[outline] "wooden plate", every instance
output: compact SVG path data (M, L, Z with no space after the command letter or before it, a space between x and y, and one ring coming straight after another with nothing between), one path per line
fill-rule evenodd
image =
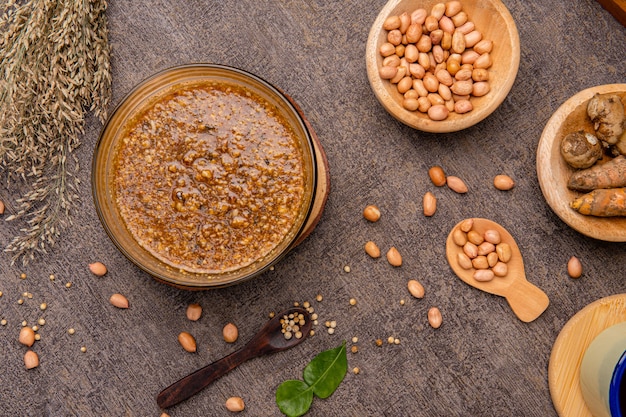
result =
M589 99L595 94L618 93L624 101L626 97L626 84L611 84L589 88L577 93L560 106L549 120L544 129L540 139L537 151L537 175L542 192L548 204L557 215L568 225L584 235L601 240L620 242L626 241L626 217L602 218L582 215L571 209L569 205L580 193L569 190L566 185L570 175L574 170L565 162L560 153L560 143L564 136L581 129L593 133L593 127L586 114L586 107Z
M578 312L568 321L559 334L553 346L549 362L548 373L549 387L554 406L560 417L592 417L591 413L585 404L579 384L580 365L586 349L596 336L610 326L626 321L626 294L618 294L595 301Z
M439 0L389 0L377 17L370 30L366 46L366 62L368 78L373 92L381 104L392 116L409 126L422 131L437 133L454 132L470 127L486 118L501 104L509 92L517 75L520 58L520 45L518 32L514 20L505 5L499 0L463 0L462 5L470 20L483 35L483 39L493 40L494 46L491 55L494 64L489 68L490 82L490 92L482 97L472 98L474 110L465 114L452 113L444 121L432 121L426 114L402 108L402 96L397 90L396 86L380 78L379 69L382 64L382 57L379 52L380 47L386 40L386 31L381 27L388 16L401 14L423 8L429 12Z

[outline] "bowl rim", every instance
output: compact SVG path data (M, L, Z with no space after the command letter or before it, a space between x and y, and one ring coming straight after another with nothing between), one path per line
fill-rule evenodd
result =
M558 217L571 228L584 235L598 240L616 242L626 242L626 218L604 217L585 216L576 212L569 207L569 203L558 197L553 191L561 178L561 171L552 164L551 156L559 149L556 142L556 134L571 112L586 102L596 93L604 94L617 92L626 93L626 84L615 83L589 87L579 91L564 101L551 116L545 125L538 143L536 154L536 168L539 185L547 204ZM615 227L616 222L624 223L622 227ZM562 193L569 192L566 190L556 190ZM565 181L559 186L566 187ZM566 163L562 161L561 163L564 167ZM606 227L607 223L613 227Z
M378 48L378 38L381 33L384 21L394 9L404 2L418 3L431 2L426 0L389 0L380 11L370 29L366 46L365 58L368 79L375 96L385 110L397 120L411 127L424 132L435 133L450 133L459 131L475 125L482 121L494 112L503 102L512 88L518 73L521 56L519 32L513 18L507 7L499 0L489 0L488 2L503 18L509 30L511 46L510 60L507 65L511 70L506 72L502 85L498 90L497 98L488 102L488 105L473 110L469 113L473 117L467 117L449 118L442 121L434 121L425 117L421 117L410 111L403 108L401 104L392 96L388 92L384 83L388 81L380 78L378 70L379 53ZM491 94L496 90L492 89L487 95Z
M281 90L260 76L233 66L211 63L191 63L168 67L149 75L133 86L115 107L105 122L94 147L91 172L92 196L98 217L102 226L116 248L129 260L156 280L181 289L198 290L221 288L244 282L261 274L281 260L294 246L305 227L313 209L317 191L318 172L317 157L312 135L303 117L294 104ZM274 98L286 107L304 134L302 143L307 148L302 150L311 160L311 187L310 198L304 203L306 208L295 231L290 237L283 250L269 256L262 265L248 273L238 276L234 273L253 264L217 274L181 270L157 258L132 239L138 249L156 263L161 265L166 269L181 275L180 279L170 277L139 261L118 238L108 223L101 203L102 193L98 180L99 167L98 154L103 151L104 141L112 120L118 117L125 119L136 111L137 105L120 117L122 108L146 87L160 78L174 75L188 70L193 71L222 71L235 74L259 84L270 91ZM140 104L160 90L161 87L144 92ZM228 276L235 275L235 279L202 279L210 277ZM183 81L175 81L165 84L170 87L188 80L184 77ZM200 78L213 79L214 75L204 74ZM186 276L194 279L181 279Z

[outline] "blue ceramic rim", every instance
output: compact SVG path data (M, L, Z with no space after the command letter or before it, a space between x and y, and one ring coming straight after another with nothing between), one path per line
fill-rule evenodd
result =
M620 387L621 383L626 383L624 380L626 372L626 351L624 351L615 368L612 376L609 388L609 403L611 415L613 417L626 417L621 413L620 400Z

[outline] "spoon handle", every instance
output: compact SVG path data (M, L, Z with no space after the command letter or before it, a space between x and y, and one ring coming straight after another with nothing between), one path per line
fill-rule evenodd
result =
M247 345L240 349L192 373L169 386L159 393L157 397L157 404L162 408L167 408L177 404L189 398L203 389L211 383L224 375L242 363L256 355Z
M536 319L545 311L549 304L549 298L542 290L525 279L518 279L513 281L512 285L508 287L504 295L511 308L518 318L525 322L530 322Z

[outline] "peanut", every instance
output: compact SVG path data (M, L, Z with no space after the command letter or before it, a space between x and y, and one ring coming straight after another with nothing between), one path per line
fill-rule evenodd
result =
M459 227L460 229L461 230L466 233L473 229L473 219L469 218L470 219L466 219L461 222Z
M437 307L431 307L428 311L427 315L430 326L434 328L435 329L439 328L442 324L442 315L440 311Z
M192 303L194 304L189 304L186 310L186 315L188 319L192 321L196 321L199 320L202 314L202 306L196 303Z
M425 216L429 217L434 215L436 211L436 206L437 200L433 193L429 191L430 192L426 192L423 198L423 212Z
M457 261L459 265L462 269L468 270L472 268L473 266L472 260L468 257L468 255L463 252L459 252L457 255Z
M484 242L484 238L481 234L474 230L469 230L471 231L467 232L467 237L470 242L478 246Z
M37 354L33 351L32 350L28 350L24 355L24 362L26 369L32 369L38 366L39 366L39 358Z
M195 339L190 333L184 331L178 334L178 340L180 344L183 348L184 350L191 353L196 352L197 348L196 340Z
M459 100L454 103L454 111L458 114L463 114L469 112L473 110L473 106L469 100L465 99L466 100Z
M125 309L129 308L129 301L124 295L117 293L112 295L111 296L109 300L112 305L116 307L121 309Z
M475 259L478 255L478 249L476 245L468 241L463 247L463 252L471 259Z
M382 66L379 71L379 74L382 79L386 79L389 80L394 79L398 72L398 67L396 66L392 66L388 65L386 66Z
M487 257L488 264L490 268L494 268L499 262L499 259L497 254L494 249L494 251L492 252L490 252L486 255ZM502 264L505 265L506 267L506 264Z
M234 343L238 338L238 329L234 324L230 323L229 323L224 326L223 331L223 339L228 343Z
M386 57L392 56L395 55L396 50L395 46L388 42L384 42L381 46L379 50L381 56Z
M381 215L380 211L378 207L374 205L367 205L363 211L363 215L365 219L371 222L376 222L380 219Z
M434 166L429 169L428 174L431 181L435 186L440 187L446 184L446 176L444 171L442 167L438 166Z
M240 397L231 397L226 400L225 405L226 409L232 412L240 412L244 410L245 408L245 404L242 398Z
M453 232L452 236L453 240L457 246L463 246L467 243L468 239L467 238L467 234L460 228L456 228Z
M501 237L500 233L496 230L495 230L490 229L485 231L484 236L485 241L486 241L495 245L501 243Z
M493 271L495 276L502 277L506 276L508 272L508 267L506 263L501 262L497 262L492 268L492 272Z
M402 257L398 250L395 247L391 247L388 251L386 255L388 262L393 266L398 267L402 265Z
M487 282L493 280L493 279L495 275L493 271L489 269L479 269L474 272L473 278L477 281L482 282Z
M28 347L30 347L34 344L35 340L35 334L34 330L30 327L25 326L21 328L19 335L19 339L18 339L20 343Z
M5 206L4 202L0 200L0 215L4 214L5 210Z
M468 189L466 185L463 181L463 180L456 176L447 176L446 181L448 187L453 191L460 194L465 193L469 190Z
M474 44L473 50L477 52L479 54L490 53L492 50L493 46L493 42L490 40L480 40L475 46Z
M454 16L459 13L462 9L462 5L460 1L456 0L452 0L454 1L448 1L445 5L445 16L450 17Z
M487 94L490 90L490 86L488 82L482 81L478 81L480 82L474 82L472 85L472 95L475 97L481 97Z
M418 109L419 107L419 101L415 98L405 98L402 103L403 108L410 111L414 111Z
M486 255L495 252L495 245L490 242L484 241L478 245L478 254L481 255Z
M515 185L514 180L510 177L506 175L502 174L498 175L496 175L494 179L494 187L499 190L506 191L511 190L514 186Z
M578 258L574 256L572 256L569 260L567 264L567 269L568 275L572 278L579 278L582 274L582 264Z
M465 43L466 48L473 48L476 44L482 40L482 35L479 31L475 30L474 30L464 35Z
M428 16L428 12L425 9L421 8L417 9L411 13L411 22L415 24L417 24L421 26L425 21L426 17Z
M447 118L449 114L449 111L446 106L442 105L434 105L436 106L432 106L428 109L427 113L430 118L435 121L439 121L443 120Z
M105 265L103 263L99 262L89 263L89 268L92 274L96 275L97 276L102 276L106 274L107 273L107 269Z
M496 246L496 253L497 253L500 260L501 261L505 263L509 262L512 256L512 253L511 248L508 243L503 242L497 245Z
M391 30L397 29L400 27L401 23L400 17L393 15L395 16L390 16L386 19L385 20L383 24L383 29L390 31Z
M476 269L488 269L489 267L488 261L486 256L484 255L479 255L473 259L472 260L472 266Z
M365 251L370 257L374 258L378 258L381 256L381 252L378 246L372 241L367 241L364 247Z
M407 286L409 292L413 297L418 298L420 299L424 297L425 293L424 287L423 287L421 283L416 280L413 279L408 281Z

